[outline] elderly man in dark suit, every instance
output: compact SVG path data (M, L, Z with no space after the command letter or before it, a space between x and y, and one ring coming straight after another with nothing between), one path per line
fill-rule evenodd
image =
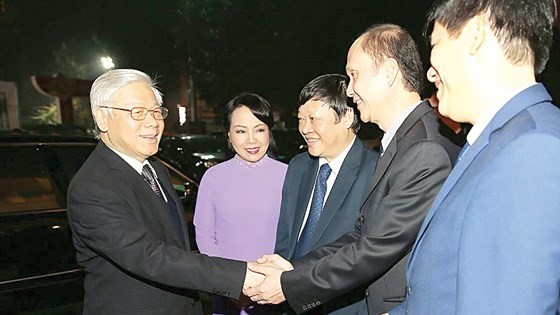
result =
M140 71L128 69L117 69L103 74L93 83L90 96L93 117L100 132L100 140L96 148L74 177L69 187L68 216L76 250L78 263L84 268L85 276L84 284L85 294L83 314L202 314L197 293L186 289L201 290L232 297L239 297L246 272L246 263L204 256L190 251L187 227L182 206L173 188L170 176L165 167L149 157L157 152L168 109L161 107L162 97L150 77Z
M348 233L336 241L313 251L302 258L292 262L295 269L282 272L273 268L250 263L249 269L267 274L267 279L260 285L245 291L255 301L266 303L277 303L286 299L298 313L312 309L362 284L370 284L366 292L367 306L361 313L378 314L386 312L404 299L406 294L405 268L408 256L422 222L439 189L450 172L459 149L439 133L440 123L429 104L421 99L419 94L424 76L423 69L416 46L410 35L398 25L383 24L371 27L356 40L349 50L346 69L350 79L348 94L357 105L362 121L376 123L385 133L381 142L384 149L376 167L368 194L362 206L356 231ZM288 270L292 269L292 265L275 254L261 259L274 261Z
M331 243L347 232L353 231L360 207L369 186L378 157L378 153L366 148L361 140L355 136L360 127L358 112L350 106L346 92L348 79L344 75L334 74L327 74L318 77L309 82L300 92L298 113L299 129L308 146L308 153L301 153L290 161L284 184L280 217L278 225L275 252L289 260L300 257L321 246ZM364 301L363 290L356 290L323 306L323 312L333 314L357 314ZM328 166L330 173L325 183L327 189L319 202L320 207L314 208L314 202L317 198L320 182L319 170Z

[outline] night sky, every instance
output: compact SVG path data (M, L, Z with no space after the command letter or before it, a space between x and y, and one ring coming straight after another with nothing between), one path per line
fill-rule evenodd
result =
M0 80L25 82L30 74L49 75L59 72L92 80L103 71L99 64L99 57L110 54L118 68L136 68L149 74L158 76L167 95L177 95L179 73L186 72L186 58L190 53L199 95L213 104L222 105L239 92L250 91L260 93L278 107L293 107L301 88L314 77L326 73L344 73L347 49L355 38L369 26L376 23L391 22L404 26L417 40L426 69L429 65L427 45L421 36L426 14L431 4L428 0L389 1L249 0L99 0L95 1L75 0L4 0L6 11L0 14ZM559 49L556 43L547 72L542 76L557 99L560 89ZM34 98L29 96L34 91L21 87L20 102L33 107Z

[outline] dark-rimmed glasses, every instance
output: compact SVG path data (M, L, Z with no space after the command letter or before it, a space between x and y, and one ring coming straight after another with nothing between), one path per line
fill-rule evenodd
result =
M101 108L106 108L118 110L125 111L129 112L133 120L142 121L147 117L149 111L156 120L161 120L165 119L168 115L168 109L164 107L160 107L156 109L150 110L144 107L133 107L132 109L128 109L116 107L106 106L98 106Z

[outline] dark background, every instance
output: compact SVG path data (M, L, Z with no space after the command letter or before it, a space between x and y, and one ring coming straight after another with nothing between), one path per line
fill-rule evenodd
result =
M0 81L18 81L20 104L23 117L42 102L28 82L30 75L50 75L61 72L68 77L93 79L103 72L98 59L104 55L112 56L117 68L135 68L158 77L167 100L178 100L181 93L180 77L192 76L197 97L206 101L210 106L219 108L241 91L251 91L264 95L277 109L289 111L294 108L299 90L312 78L325 73L344 73L347 49L355 38L369 26L375 23L392 22L404 26L417 40L426 68L429 64L429 51L422 34L426 14L432 2L424 0L383 1L255 0L101 0L94 1L75 0L0 0ZM560 55L558 30L555 32L556 41L547 70L541 77L556 100L560 99Z

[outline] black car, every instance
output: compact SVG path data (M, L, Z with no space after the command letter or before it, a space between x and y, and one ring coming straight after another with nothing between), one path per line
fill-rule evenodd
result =
M287 164L295 156L303 152L307 152L307 145L303 137L297 129L274 129L272 132L278 148L277 159Z
M41 136L33 135L0 135L0 314L10 314L33 313L40 309L43 314L80 314L83 295L83 277L82 272L76 261L71 235L66 216L67 189L71 179L94 148L97 141L90 137ZM175 187L184 204L191 234L193 233L192 219L198 185L193 179L185 175L167 163L162 162L168 167ZM194 236L191 235L191 242L194 247Z
M215 136L195 134L183 134L171 136L163 136L160 142L158 156L163 160L176 167L182 171L190 175L195 181L200 182L202 176L207 169L227 159L229 152L225 138L219 136Z

